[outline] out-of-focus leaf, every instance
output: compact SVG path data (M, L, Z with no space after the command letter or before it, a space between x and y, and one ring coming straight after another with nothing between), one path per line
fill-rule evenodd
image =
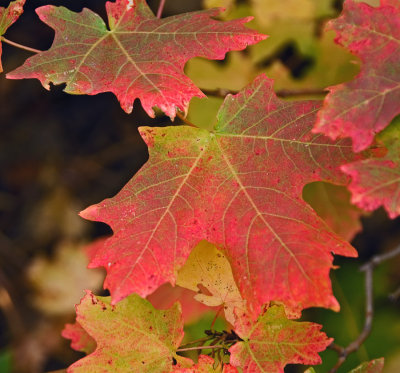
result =
M101 284L104 277L103 271L86 269L89 261L84 246L64 242L56 250L54 259L36 258L31 265L28 271L28 278L33 285L36 291L33 300L34 305L43 312L49 314L64 314L73 312L74 305L78 303L84 290L88 288L95 290L101 288Z
M362 215L366 215L366 213L350 203L351 194L346 187L321 182L317 182L306 185L303 191L303 197L313 208L321 218L325 220L328 225L339 235L349 241L362 229L360 218Z
M385 359L382 358L378 359L367 362L362 363L361 365L354 369L349 372L350 373L380 373L383 371L384 365L384 360Z

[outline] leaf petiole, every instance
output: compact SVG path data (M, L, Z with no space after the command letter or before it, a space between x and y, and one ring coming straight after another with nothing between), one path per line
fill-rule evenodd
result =
M166 0L160 0L159 8L158 9L157 14L157 18L161 19L159 18L161 18L164 7Z
M1 36L0 39L1 41L18 48L21 49L34 53L40 53L43 51L36 49L32 48L12 41L5 38L6 37Z

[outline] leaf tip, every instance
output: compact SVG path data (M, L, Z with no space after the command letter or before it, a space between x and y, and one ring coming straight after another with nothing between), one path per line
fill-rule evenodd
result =
M92 205L87 208L79 213L80 216L85 219L90 220L96 220L99 214L98 213L98 209L97 205Z

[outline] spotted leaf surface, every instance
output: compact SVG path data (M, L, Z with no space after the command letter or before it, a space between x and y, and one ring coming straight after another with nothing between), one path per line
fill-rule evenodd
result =
M278 99L272 89L272 81L261 75L250 85L237 95L227 97L218 114L218 122L212 132L187 126L159 128L142 127L140 131L149 148L150 160L115 197L90 207L81 213L82 217L108 223L115 233L96 254L91 263L91 267L104 266L108 272L104 287L110 288L114 303L133 292L146 296L164 282L175 283L177 272L198 242L204 239L223 249L231 264L234 278L249 309L257 314L262 305L271 300L281 300L295 314L305 307L320 306L338 309L338 304L332 294L329 272L332 267L333 253L356 257L356 250L336 235L301 198L303 186L312 181L325 180L346 184L347 179L339 169L340 165L354 159L349 140L334 142L321 135L313 135L311 131L320 102L316 101L287 102Z
M156 373L171 372L173 368L173 358L184 363L186 359L178 357L175 353L183 337L183 322L181 316L180 307L178 303L168 310L155 310L150 303L136 295L132 295L120 302L115 306L111 305L109 297L98 297L88 291L77 307L77 321L82 327L96 342L97 346L94 352L70 366L68 370L69 373L114 372L131 372Z
M176 107L185 112L190 99L194 96L203 97L203 93L183 74L183 67L190 58L198 56L214 59L223 59L227 51L240 50L265 38L265 36L242 26L251 19L247 18L226 22L222 22L212 19L220 14L218 9L188 13L162 19L156 18L144 0L118 0L114 2L106 2L109 29L100 16L86 8L80 13L73 12L63 7L45 6L38 8L37 12L42 21L55 29L55 37L52 47L48 50L30 58L19 68L6 76L11 79L36 78L48 89L50 82L57 84L66 83L65 91L72 94L95 94L103 92L113 92L126 112L131 113L134 99L139 98L143 107L150 116L154 116L153 107L157 106L173 119L176 113Z
M274 305L268 309L260 316L255 324L251 323L244 314L236 329L239 335L243 340L230 348L232 365L241 367L244 373L283 373L285 365L290 364L309 364L313 365L321 363L321 359L318 353L324 350L333 341L320 331L321 327L320 325L308 322L298 322L288 319L282 306Z
M346 0L344 4L344 10L340 17L328 23L327 29L334 29L337 34L336 41L361 59L362 64L360 74L352 81L328 88L330 92L326 97L324 106L319 115L315 130L329 136L334 139L338 137L351 137L353 141L353 149L358 152L368 147L372 142L376 133L385 128L396 115L400 113L400 2L396 0L381 0L381 6L376 8L361 2Z

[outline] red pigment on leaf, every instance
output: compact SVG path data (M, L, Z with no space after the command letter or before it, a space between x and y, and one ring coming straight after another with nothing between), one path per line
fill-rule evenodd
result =
M224 248L231 265L236 282L254 315L258 314L263 304L272 300L278 300L286 304L291 316L296 316L304 307L321 306L337 310L339 306L332 294L329 272L332 267L333 254L356 256L356 250L335 234L301 198L303 186L312 181L324 180L345 185L349 179L339 170L340 165L356 159L347 140L334 141L311 133L320 101L285 101L277 99L272 89L272 82L264 76L260 76L239 95L227 97L218 115L218 123L213 132L186 126L159 128L140 128L140 133L151 144L149 161L116 196L80 213L85 218L104 222L110 225L114 234L97 253L90 267L105 266L108 273L104 286L111 291L114 304L134 291L145 297L166 281L174 284L177 271L184 263L193 247L203 239ZM266 149L263 154L255 155L256 149Z
M336 42L347 48L362 60L361 73L352 81L328 88L330 92L326 98L323 107L318 116L315 131L329 136L333 139L340 137L352 137L354 151L358 152L367 148L372 142L376 133L385 128L396 115L400 113L400 0L381 0L381 5L377 9L362 2L356 2L352 0L345 0L343 14L337 19L330 21L327 26L328 30L334 29L337 33Z
M267 37L243 26L251 18L246 18L225 22L218 21L212 18L219 16L220 10L214 9L183 14L161 19L156 18L144 0L119 0L106 3L110 31L97 14L85 8L81 13L75 13L65 8L48 5L38 8L37 12L41 20L56 30L53 44L50 49L28 59L25 64L6 76L11 79L38 78L44 87L49 89L50 83L59 84L66 83L65 91L74 94L87 94L92 95L103 92L113 92L126 112L131 113L134 99L139 98L144 109L150 116L154 116L153 107L158 107L173 119L177 108L185 112L190 100L193 96L204 97L204 95L183 72L184 65L190 59L197 56L213 59L223 59L227 51L242 50L248 45L256 43Z

